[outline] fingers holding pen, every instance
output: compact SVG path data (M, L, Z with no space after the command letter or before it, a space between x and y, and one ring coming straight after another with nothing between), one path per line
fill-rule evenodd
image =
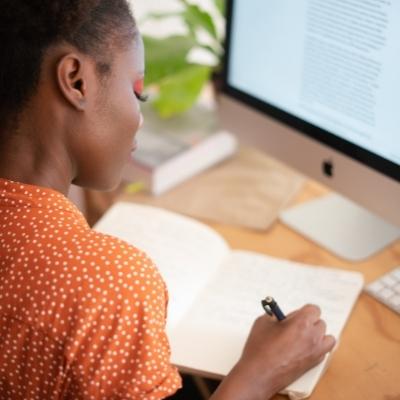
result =
M314 304L306 304L299 309L298 309L287 314L287 318L308 318L306 319L310 321L310 323L314 323L319 319L321 315L321 311L320 307Z
M312 345L316 347L316 353L324 354L332 349L336 342L335 338L331 335L326 335L327 326L325 321L321 319L321 310L319 306L311 304L307 304L298 310L291 313L286 316L273 298L268 296L261 302L264 309L269 316L274 316L279 321L284 321L286 318L290 324L290 319L297 327L297 329L306 334L310 338Z
M314 325L316 332L315 337L314 335L315 341L315 345L318 346L319 350L320 350L321 354L324 354L331 351L334 347L336 343L336 340L333 335L327 335L326 333L327 325L326 327L326 322L323 320L319 319Z
M267 297L261 302L266 314L258 318L253 325L241 357L240 366L245 365L243 371L265 371L262 381L266 387L268 382L274 382L275 388L283 388L300 376L306 371L321 362L329 351L335 346L335 339L331 336L326 334L326 324L321 318L321 309L317 306L308 304L286 316L273 298Z
M325 335L322 341L321 351L324 353L325 353L329 352L333 350L336 344L336 338L332 335Z
M295 329L299 332L308 337L314 353L313 357L322 360L325 354L333 349L336 343L336 339L331 335L326 335L327 326L325 321L321 317L321 310L319 306L311 304L305 304L302 308L287 315L287 320L293 322L296 327Z
M319 306L312 304L305 304L299 311L299 317L304 318L305 320L311 324L314 324L320 321L321 315L321 310Z
M326 332L326 326L325 322L321 320L321 309L316 305L311 304L307 304L298 310L292 312L286 316L281 309L275 300L272 297L268 296L261 301L262 306L267 314L274 317L279 321L283 321L286 319L292 323L296 325L301 325L297 329L307 329L314 325L318 325L316 330L322 333Z
M312 328L312 337L314 345L318 346L323 354L330 351L334 346L337 340L331 335L326 335L327 326L325 321L321 317L321 310L318 306L312 305L307 305L299 310L299 319L301 316L304 326Z

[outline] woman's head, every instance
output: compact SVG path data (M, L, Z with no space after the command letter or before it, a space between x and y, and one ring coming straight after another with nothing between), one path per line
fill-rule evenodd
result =
M29 143L46 148L44 157L56 154L59 172L68 169L72 179L75 183L100 189L112 188L118 181L122 167L132 147L133 137L140 123L141 116L135 95L135 88L140 88L144 73L143 46L126 0L5 0L0 3L0 31L3 59L0 65L0 139L3 145L10 142L17 136L19 143Z

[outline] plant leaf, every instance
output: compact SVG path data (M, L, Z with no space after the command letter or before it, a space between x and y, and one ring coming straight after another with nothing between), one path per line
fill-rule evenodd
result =
M155 100L154 105L160 116L166 118L172 117L174 115L184 112L192 107L198 98L205 83L208 81L211 71L211 67L195 64L190 64L184 69L179 71L175 74L168 77L160 83L159 92L159 97Z
M221 15L225 16L226 2L226 0L214 0L216 7L219 11L221 14Z
M189 4L185 1L186 7L182 14L188 27L190 31L194 31L199 28L201 28L208 32L214 39L218 40L218 34L213 19L209 13L201 9L199 6L195 5Z
M218 48L213 47L209 45L204 44L200 44L198 47L203 49L209 52L213 55L219 59L220 59L222 54L223 54L223 49L220 45Z
M146 67L145 84L150 85L156 83L165 78L183 69L187 66L187 56L189 52L196 44L196 42L194 38L190 36L172 36L165 38L156 38L143 35L143 38L146 51Z
M147 14L139 21L139 25L143 24L143 23L153 19L156 20L160 20L173 17L178 17L182 15L182 13L180 12L169 12L165 11L167 12L152 12Z

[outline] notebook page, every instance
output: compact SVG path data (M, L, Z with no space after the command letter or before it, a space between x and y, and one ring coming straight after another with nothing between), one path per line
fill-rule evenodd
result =
M280 259L276 259L255 253L234 251L217 274L200 295L189 312L175 329L171 337L172 353L173 362L199 372L203 372L207 375L220 376L226 375L239 358L249 331L255 318L262 314L261 299L268 295L275 297L286 314L308 303L318 304L321 308L323 317L327 323L327 331L338 338L362 287L363 279L359 273L327 268L309 266ZM287 388L286 392L301 394L309 394L317 382L324 368L325 361L308 372Z
M229 252L227 244L219 235L205 225L183 216L153 207L124 202L120 202L111 207L99 222L95 225L95 230L112 235L124 240L147 253L157 266L166 282L169 293L168 320L167 325L168 329L174 326L191 305L199 292L210 278Z

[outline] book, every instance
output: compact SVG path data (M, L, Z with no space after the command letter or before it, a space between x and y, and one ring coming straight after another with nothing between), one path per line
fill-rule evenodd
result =
M152 194L158 195L172 188L187 179L221 161L235 153L238 145L237 140L231 133L218 129L215 112L207 107L198 105L183 115L169 119L160 119L150 107L143 108L144 120L144 125L137 135L137 148L133 155L132 161L127 166L123 175L125 180L132 181L141 181Z
M363 278L361 273L317 266L312 266L242 250L231 250L225 240L211 228L191 218L153 207L124 202L119 202L112 206L94 228L98 231L116 236L145 251L157 265L168 287L170 299L168 309L167 333L171 344L171 361L184 372L192 372L206 377L221 378L227 374L238 360L253 322L262 313L261 300L268 294L276 298L284 312L295 310L307 303L319 304L322 311L322 318L327 322L327 332L339 338L363 285ZM323 373L329 361L327 356L324 361L307 372L281 392L299 400L309 396Z

